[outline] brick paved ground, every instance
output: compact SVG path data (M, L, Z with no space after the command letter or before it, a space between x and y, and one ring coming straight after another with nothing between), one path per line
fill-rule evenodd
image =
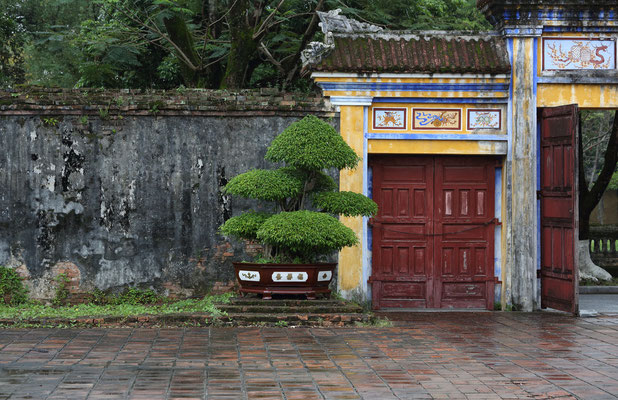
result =
M391 328L200 328L174 329L0 330L0 399L120 399L206 398L215 399L381 399L448 398L487 399L512 398L561 398L604 399L618 397L618 317L578 319L559 315L506 313L454 314L417 314Z

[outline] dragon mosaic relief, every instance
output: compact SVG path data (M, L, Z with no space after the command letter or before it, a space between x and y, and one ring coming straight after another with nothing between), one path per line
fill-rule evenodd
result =
M460 110L422 110L414 109L414 124L413 129L460 129L460 117L461 115Z
M615 49L615 45L613 41L588 40L546 40L544 54L544 69L569 69L573 70L586 69L615 69L615 64L614 55Z

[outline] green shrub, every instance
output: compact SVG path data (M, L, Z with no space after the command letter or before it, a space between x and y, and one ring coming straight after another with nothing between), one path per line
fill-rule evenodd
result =
M331 168L335 168L339 170L347 168L354 168L361 159L347 144L334 128L315 116L310 115L297 122L292 124L273 140L266 154L266 159L275 162L285 162L289 166L304 170L319 170Z
M232 236L247 240L253 240L257 239L257 231L268 218L273 214L252 212L248 212L237 216L233 217L228 220L220 227L220 231L227 236Z
M0 303L5 303L5 298L9 305L15 305L23 303L27 301L27 289L25 288L21 279L14 269L2 266L0 266Z
M67 286L70 281L66 274L62 273L55 277L56 286L55 295L51 303L57 306L65 304L70 294L69 290Z
M156 294L153 290L149 289L144 290L134 287L130 287L124 291L121 295L117 297L115 304L127 304L131 305L144 304L153 304L163 300L162 298Z
M363 195L358 193L346 191L340 192L326 192L317 194L313 199L313 203L316 207L320 208L329 213L338 214L350 217L363 215L368 216L373 216L377 214L378 209L377 204L370 199Z
M121 293L116 295L112 294L108 291L104 291L96 287L90 295L90 303L97 305L150 305L159 303L166 300L151 289L145 289L145 290L134 287L129 287Z
M291 258L299 257L305 260L312 259L314 254L327 254L335 250L339 250L344 247L356 245L358 240L354 232L335 218L327 214L305 210L290 212L284 212L274 215L263 223L257 233L258 239L274 247L286 248L290 254Z
M296 176L288 169L283 168L276 170L263 170L255 169L239 175L231 179L225 187L224 192L234 195L268 201L278 201L283 200L289 197L297 197L302 191L304 182Z
M357 216L371 216L377 213L377 204L361 194L349 192L334 192L337 184L322 170L332 168L341 169L354 168L360 159L331 126L314 116L308 116L292 124L274 139L266 154L266 159L275 162L285 162L285 167L274 170L252 170L232 178L224 189L225 193L263 201L275 202L276 214L250 212L231 218L220 227L220 233L242 239L260 241L264 247L264 254L260 257L261 261L269 260L277 262L312 262L344 247L356 245L359 241L353 231L345 226L332 215ZM308 211L313 207L321 211Z
M97 305L102 305L111 304L112 302L112 298L109 294L104 291L100 290L99 288L95 288L91 294L90 295L90 303Z

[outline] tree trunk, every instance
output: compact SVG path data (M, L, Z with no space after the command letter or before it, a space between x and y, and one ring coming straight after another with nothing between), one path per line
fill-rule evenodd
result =
M201 60L195 49L194 41L192 35L185 22L180 16L174 16L163 20L163 21L170 38L178 48L176 54L180 62L180 72L184 82L185 86L192 87L203 87L203 80L200 73Z
M228 16L231 43L230 52L227 59L226 70L220 85L220 89L236 89L243 88L247 83L250 78L254 68L255 63L251 63L258 53L258 42L253 38L254 30L250 23L249 8L249 2L246 0L238 0L230 10Z
M579 202L579 235L580 239L589 239L589 220L592 212L599 202L610 182L618 161L618 113L616 111L609 140L604 155L604 162L603 167L592 188L589 191L584 170L583 151L581 143L581 135L580 135L579 158L579 189L580 193Z
M300 73L300 61L302 52L313 37L317 31L319 19L316 11L322 11L324 4L324 0L319 0L309 24L304 32L298 49L294 55L287 62L283 63L283 67L287 72L287 73L282 85L282 89L285 89Z

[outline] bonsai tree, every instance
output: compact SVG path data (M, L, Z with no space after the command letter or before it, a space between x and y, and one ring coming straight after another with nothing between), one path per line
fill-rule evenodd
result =
M267 262L290 263L311 263L344 247L356 245L359 241L354 232L339 221L335 216L374 216L377 212L377 204L362 194L336 191L336 183L323 170L334 168L338 170L355 167L361 159L345 142L334 128L314 116L308 116L292 124L274 139L267 151L265 159L277 163L285 163L284 167L272 170L254 169L232 178L223 189L224 193L273 203L273 213L249 212L230 218L219 229L224 235L246 240L258 241L264 248L263 258Z

